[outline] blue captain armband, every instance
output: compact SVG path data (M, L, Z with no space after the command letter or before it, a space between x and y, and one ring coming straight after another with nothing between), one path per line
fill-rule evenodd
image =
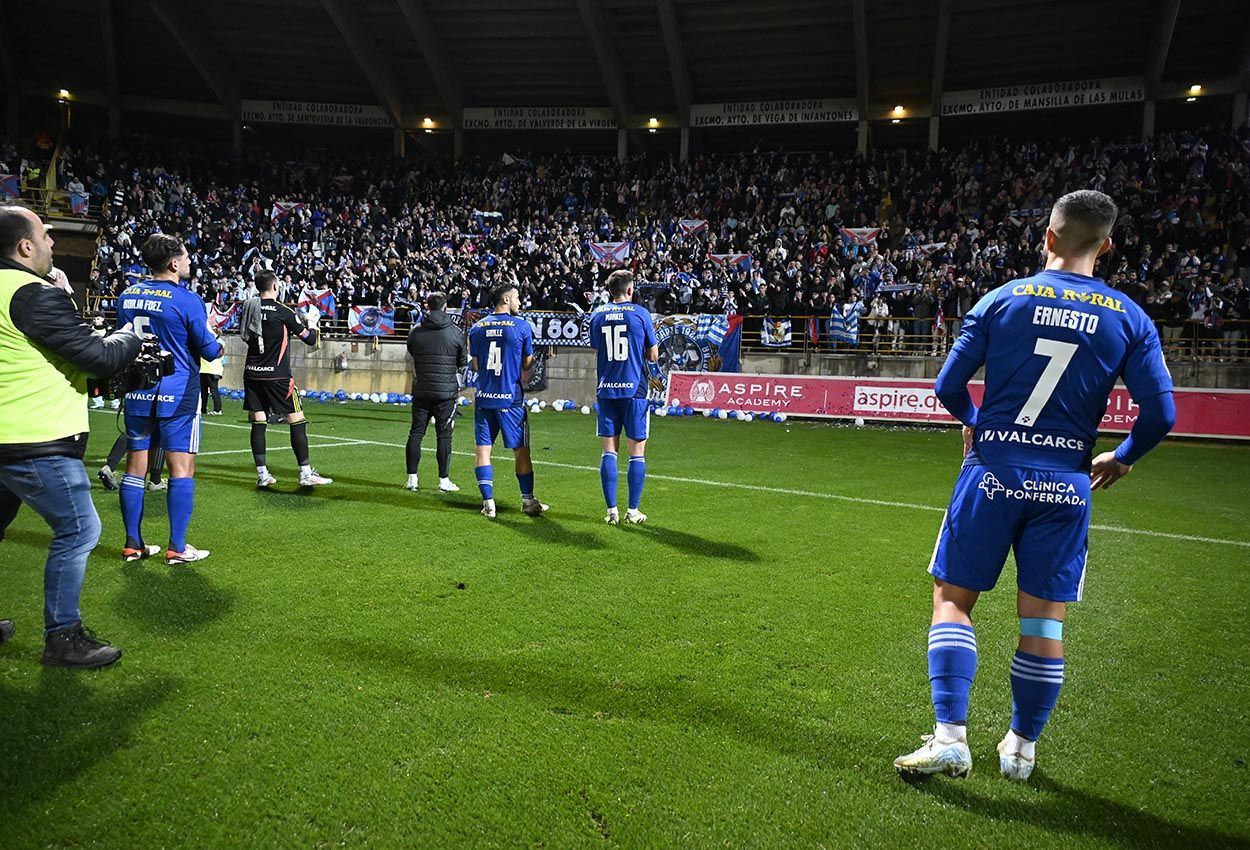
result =
M1063 621L1047 618L1020 618L1020 636L1035 637L1058 641L1062 641L1063 629Z

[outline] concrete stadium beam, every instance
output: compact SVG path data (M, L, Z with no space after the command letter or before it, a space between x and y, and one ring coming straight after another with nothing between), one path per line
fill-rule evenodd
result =
M1181 0L1161 0L1148 47L1145 69L1145 102L1143 106L1142 136L1143 140L1153 137L1155 120L1155 105L1173 35Z
M115 31L113 20L113 0L100 0L101 39L105 69L106 90L109 97L108 132L109 138L116 138L120 133L120 86L118 70Z
M149 5L180 46L195 68L230 114L237 120L241 114L241 97L239 83L233 69L216 48L203 36L202 31L188 16L181 3L176 0L149 0Z
M397 0L399 7L428 66L445 107L452 116L455 127L460 128L462 121L463 103L463 86L451 63L442 41L428 16L423 0Z
M952 0L939 0L938 16L931 92L928 147L935 152L939 146L939 126L941 111L941 101L944 82L944 74L948 49L950 18Z
M608 36L607 22L600 4L597 0L577 0L579 11L584 25L591 42L620 131L623 133L626 127L630 109L624 76L618 54Z
M690 120L690 107L692 100L692 87L687 60L676 16L674 0L657 0L657 10L669 65L675 100L682 125L687 128Z
M856 72L858 109L859 113L858 142L857 148L860 154L867 154L868 130L869 65L865 0L852 0L852 10Z

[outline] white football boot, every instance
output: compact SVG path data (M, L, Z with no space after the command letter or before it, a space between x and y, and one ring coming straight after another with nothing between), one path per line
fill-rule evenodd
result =
M528 516L539 516L549 510L549 505L542 503L536 499L523 500L522 507L522 512Z
M620 521L620 517L618 508L608 508L605 518L605 523L609 525L619 525Z
M899 774L908 777L920 777L942 774L957 778L965 778L970 774L972 767L972 758L966 739L939 739L936 727L934 734L921 736L924 744L914 752L900 756L894 762L894 767Z
M166 565L173 565L196 562L208 558L211 553L207 550L199 550L189 544L187 544L183 552L179 553L172 550L167 550L165 559Z
M448 478L440 478L439 484L437 489L441 492L452 493L460 491L460 488Z
M419 484L418 475L408 475L407 482L405 485L405 489L409 491L415 491L419 490Z
M258 473L257 484L258 488L266 488L274 485L277 483L277 479L272 475L267 472L262 475Z
M642 524L646 522L647 516L637 509L627 509L625 517L625 521L630 524Z
M306 473L301 470L299 482L301 487L311 487L332 484L334 479L320 475L315 469L311 469Z
M496 518L496 510L495 501L493 499L487 499L483 501L483 506L481 511L482 515L488 518Z
M1000 757L1000 771L1005 778L1014 781L1025 781L1029 779L1036 763L1035 748L1036 742L1030 741L1019 736L1010 729L1003 740L996 746Z

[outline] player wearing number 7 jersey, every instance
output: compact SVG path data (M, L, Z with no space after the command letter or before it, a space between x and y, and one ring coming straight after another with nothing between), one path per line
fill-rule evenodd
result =
M523 512L531 516L539 516L549 508L534 497L534 475L529 444L529 426L522 388L522 373L533 366L533 333L528 321L518 316L520 304L518 289L514 284L500 284L491 290L489 298L495 312L476 323L469 332L469 352L477 378L475 400L475 473L483 500L482 514L490 519L496 516L496 508L493 493L493 471L491 453L494 440L502 433L505 447L514 450L516 475L521 491Z
M1171 385L1155 327L1136 304L1092 276L1096 259L1112 248L1110 234L1118 213L1114 201L1100 192L1084 190L1065 195L1054 205L1045 237L1045 271L994 289L969 312L935 387L940 400L964 425L965 459L928 568L935 580L927 660L937 727L921 748L894 761L900 774L966 776L972 765L966 738L968 699L977 664L977 644L970 614L979 594L994 587L1009 550L1015 548L1020 639L1011 665L1012 721L998 749L1002 774L1012 780L1028 779L1035 763L1035 744L1056 703L1064 675L1062 634L1066 603L1081 599L1085 575L1091 491L1113 484L1166 435L1176 418ZM1093 448L1110 393L1121 376L1141 411L1129 436L1113 451L1093 457ZM971 400L966 383L985 365L985 396L979 410Z
M620 435L624 430L629 448L627 523L640 524L647 520L640 507L645 478L645 446L649 435L648 380L648 363L658 360L658 350L652 317L644 307L633 304L633 274L625 269L610 273L606 285L612 301L596 309L591 317L589 332L591 344L597 351L597 388L598 434L602 441L601 482L607 507L606 522L611 525L620 524L617 503L618 457Z

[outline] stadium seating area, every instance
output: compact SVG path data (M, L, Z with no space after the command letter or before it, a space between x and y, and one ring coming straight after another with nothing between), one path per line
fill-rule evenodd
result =
M516 279L524 288L524 305L538 309L588 309L601 273L585 242L630 240L629 266L654 286L645 293L656 311L824 316L848 303L868 321L860 345L937 353L929 337L939 312L951 330L980 293L1037 270L1046 210L1062 192L1087 187L1108 191L1122 206L1114 254L1100 263L1100 273L1158 320L1169 345L1215 356L1245 344L1250 262L1250 136L1210 130L1164 134L1151 145L1063 140L1042 143L996 140L942 153L876 150L866 159L850 154L781 152L694 158L687 162L559 156L462 161L454 169L419 161L366 156L289 162L258 155L236 162L215 154L128 140L124 147L70 150L60 159L60 185L82 184L104 226L90 291L104 306L140 269L137 247L154 228L181 234L190 242L196 286L206 298L227 304L245 295L252 272L272 265L291 300L305 287L334 289L341 322L351 305L395 305L402 325L406 304L435 289L450 292L452 306L480 306L493 283ZM881 228L873 244L852 244L841 228ZM681 219L706 220L706 230L687 236L677 224ZM750 255L751 263L713 263L710 253ZM275 217L274 204L303 204Z

